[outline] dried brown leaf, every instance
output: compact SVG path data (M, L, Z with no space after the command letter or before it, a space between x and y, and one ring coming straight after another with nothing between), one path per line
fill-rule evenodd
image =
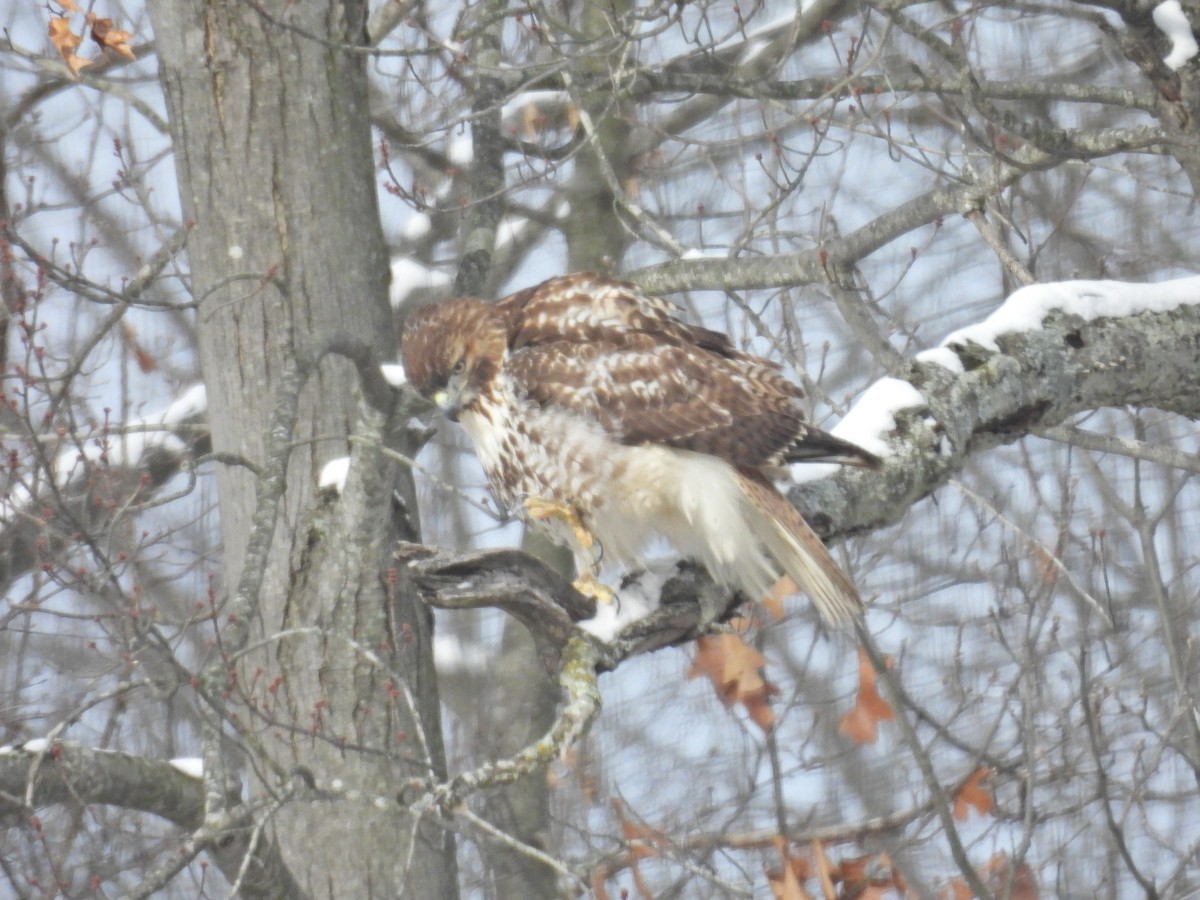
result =
M742 704L752 720L765 732L774 726L775 714L770 705L770 698L778 694L778 689L764 678L761 671L766 661L760 653L735 634L722 634L714 636L705 636L697 639L697 655L688 674L689 679L704 675L711 680L725 705Z
M1010 900L1038 900L1039 892L1035 876L1028 864L1022 863L1014 869L1011 860L1007 854L1001 853L993 856L985 866L983 872L985 885L998 896L1007 894Z
M895 719L894 711L878 692L876 685L876 673L864 649L860 647L858 651L860 684L854 708L845 714L839 722L839 731L860 745L874 743L878 737L878 722Z
M92 64L92 61L78 56L74 52L82 42L82 37L73 33L68 17L52 17L49 23L48 34L51 42L58 51L74 77L78 78L79 71L84 67Z
M111 50L132 62L136 58L130 46L130 42L133 38L132 33L115 28L112 19L101 18L90 12L85 16L91 28L92 39L103 48Z
M136 363L143 373L149 373L157 370L158 364L156 360L139 341L135 329L128 322L123 322L120 327L122 338L133 355Z
M785 841L780 837L776 836L773 841L781 860L781 868L777 870L770 870L766 872L769 887L775 900L812 900L811 896L804 888L804 883L812 875L810 861L803 856L792 855L788 853Z
M844 858L838 864L837 875L841 885L841 897L852 897L856 900L877 900L889 896L905 896L905 886L902 878L892 865L887 853L877 853L858 857Z
M622 836L629 844L629 851L635 860L659 855L660 850L669 846L669 839L662 833L642 823L634 821L626 815L623 802L619 799L612 799L612 807L620 824Z
M991 770L985 767L980 767L969 776L955 793L953 814L954 818L960 821L965 821L969 816L970 808L975 808L981 815L987 815L992 809L994 805L994 799L983 783L991 774Z
M798 592L798 587L790 576L784 575L769 589L766 595L762 598L761 605L771 613L775 620L782 620L785 613L783 602L786 597Z

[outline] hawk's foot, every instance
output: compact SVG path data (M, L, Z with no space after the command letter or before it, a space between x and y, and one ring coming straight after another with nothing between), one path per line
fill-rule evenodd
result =
M557 519L563 522L571 528L578 546L584 549L591 549L595 544L595 537L587 530L575 508L565 504L534 497L524 499L524 506L527 514L533 519L542 521L546 520Z
M600 582L595 574L589 571L580 575L573 583L573 587L580 593L591 598L598 603L607 605L615 603L617 592Z

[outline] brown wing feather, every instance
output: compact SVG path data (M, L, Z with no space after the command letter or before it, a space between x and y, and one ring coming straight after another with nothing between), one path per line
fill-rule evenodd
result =
M749 383L742 382L725 366L693 348L661 345L646 349L603 343L578 344L558 341L525 348L512 354L505 367L521 391L539 405L573 409L597 421L626 444L654 443L715 455L740 465L758 466L768 463L780 448L790 445L802 423L800 413L790 398L756 395Z
M679 321L670 302L644 295L635 285L595 275L581 274L554 279L506 298L498 304L508 322L510 355L505 367L521 391L540 405L573 409L597 421L627 444L655 443L717 456L739 466L778 465L791 460L835 459L858 464L872 464L873 456L805 424L802 389L788 381L774 364L736 349L725 335Z
M834 625L850 622L862 613L863 603L853 583L832 557L822 541L785 497L776 490L761 472L743 470L738 473L739 483L751 505L750 527L778 564L809 597L827 622Z

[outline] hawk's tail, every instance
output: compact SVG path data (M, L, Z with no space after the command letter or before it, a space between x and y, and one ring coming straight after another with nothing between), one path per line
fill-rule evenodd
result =
M832 557L822 541L785 497L761 473L739 470L738 481L747 501L746 521L757 539L776 563L812 601L824 620L831 625L843 625L862 613L863 603L854 585Z

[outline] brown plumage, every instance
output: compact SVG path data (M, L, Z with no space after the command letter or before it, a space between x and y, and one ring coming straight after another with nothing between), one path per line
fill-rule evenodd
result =
M877 467L876 456L807 424L801 389L787 380L775 364L737 349L724 334L682 322L671 303L644 295L635 285L595 275L579 274L550 280L490 304L464 297L417 310L403 330L403 357L409 382L468 430L497 498L573 549L582 574L594 576L601 557L637 567L646 542L658 534L706 565L713 577L757 599L784 573L809 595L828 622L845 621L862 607L857 592L818 538L768 479L766 472L791 462L815 461Z

